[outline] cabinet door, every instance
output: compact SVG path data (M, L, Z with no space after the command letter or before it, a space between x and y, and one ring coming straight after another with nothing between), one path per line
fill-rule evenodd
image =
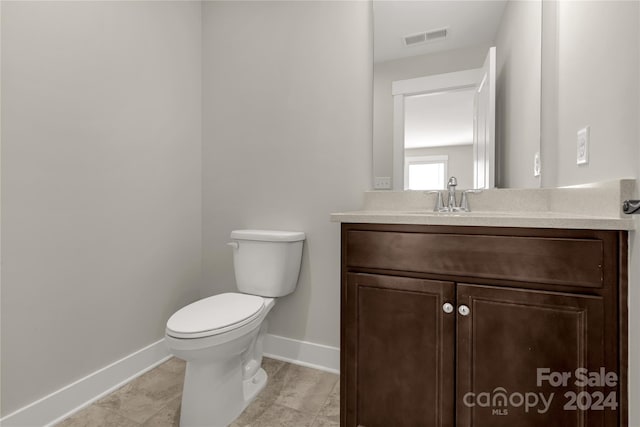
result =
M578 405L594 404L601 399L598 391L604 396L617 391L617 387L580 387L576 385L576 369L585 368L592 372L600 372L601 367L610 372L616 372L616 360L606 360L605 340L604 303L602 297L458 284L457 289L458 307L465 305L469 308L468 315L457 313L457 426L525 427L554 426L570 427L587 426L617 426L617 411L606 408L602 410L584 410L565 408L571 397L564 394L586 392L590 395L582 397ZM539 387L537 381L539 368L568 375L566 386L544 380ZM554 394L546 412L542 397L548 400Z
M452 427L454 423L454 385L455 283L409 278L362 274L348 274L343 304L346 325L345 334L345 382L342 411L342 426L389 427ZM442 306L450 302L454 308L453 313L445 313Z

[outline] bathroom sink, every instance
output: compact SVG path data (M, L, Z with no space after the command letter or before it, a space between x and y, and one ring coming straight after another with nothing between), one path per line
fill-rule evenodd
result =
M397 214L402 215L416 215L439 216L453 216L466 215L470 213L466 212L437 212L430 210L417 210L413 211L398 211Z
M476 211L466 212L462 211L452 212L437 212L430 210L416 210L414 211L398 211L397 214L400 215L414 215L437 216L445 216L449 217L454 216L462 216L485 217L511 217L515 216L522 215L522 213L512 212L486 212Z

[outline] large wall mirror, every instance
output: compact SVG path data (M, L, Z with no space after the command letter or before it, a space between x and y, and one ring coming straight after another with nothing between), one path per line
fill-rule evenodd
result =
M444 189L448 176L457 176L459 188L522 187L540 187L540 123L542 2L538 0L528 1L374 1L374 79L373 180L375 189L414 190Z

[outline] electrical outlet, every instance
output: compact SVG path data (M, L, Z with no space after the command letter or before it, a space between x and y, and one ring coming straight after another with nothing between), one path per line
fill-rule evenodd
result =
M534 156L534 177L540 177L541 173L541 161L540 152L536 152Z
M584 165L588 164L589 160L589 149L590 131L590 127L588 126L577 131L577 165Z
M387 189L391 189L391 177L375 177L374 180L374 189L378 190Z

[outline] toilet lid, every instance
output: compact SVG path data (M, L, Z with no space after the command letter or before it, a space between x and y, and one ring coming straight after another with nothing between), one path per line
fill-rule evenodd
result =
M264 306L264 299L259 296L236 293L224 293L200 300L184 307L171 316L167 323L167 331L168 335L181 338L195 338L214 335L234 329L244 325L257 318Z

